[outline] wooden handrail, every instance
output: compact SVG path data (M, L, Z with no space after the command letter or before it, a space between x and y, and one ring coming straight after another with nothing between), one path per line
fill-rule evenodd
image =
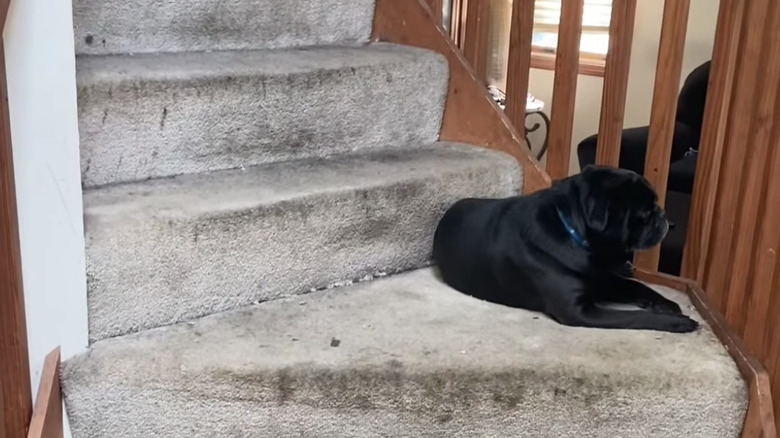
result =
M32 402L23 288L22 283L21 260L12 147L11 140L4 44L0 42L0 438L22 438L26 435L32 411ZM0 17L4 30L10 4L9 0L2 0L0 4Z
M665 0L664 9L650 120L649 134L644 175L657 190L660 205L664 207L668 179L677 105L677 97L680 83L690 5L690 0ZM635 263L638 267L653 271L657 270L661 246L657 246L649 251L637 253Z
M551 115L550 119L549 146L547 160L547 171L552 179L562 179L569 175L571 148L579 64L579 51L582 23L584 0L569 0L561 3L560 32L558 36Z
M613 3L609 35L609 47L606 59L602 96L601 111L598 133L596 164L618 167L625 112L635 17L636 11L636 0L625 0Z

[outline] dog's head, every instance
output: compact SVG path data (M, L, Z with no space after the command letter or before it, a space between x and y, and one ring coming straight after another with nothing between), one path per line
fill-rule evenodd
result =
M646 179L632 171L605 167L587 166L578 174L560 182L563 196L558 197L557 205L582 228L588 241L595 249L632 251L652 248L663 240L670 228L664 212L657 204L658 197Z

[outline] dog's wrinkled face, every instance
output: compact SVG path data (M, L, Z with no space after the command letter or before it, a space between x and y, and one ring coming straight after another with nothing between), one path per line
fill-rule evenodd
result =
M588 166L579 174L571 179L579 195L580 210L583 214L589 241L601 247L614 247L619 246L626 251L643 250L651 248L661 242L669 230L669 225L664 212L657 204L657 195L645 178L631 171L606 167Z

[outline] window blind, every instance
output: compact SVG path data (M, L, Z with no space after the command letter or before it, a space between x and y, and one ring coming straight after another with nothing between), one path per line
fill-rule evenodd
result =
M612 0L584 0L583 17L583 29L580 48L582 53L600 56L606 55L608 47L609 28L611 16ZM561 0L535 0L533 43L535 48L547 52L554 53L557 46L558 27L560 20Z

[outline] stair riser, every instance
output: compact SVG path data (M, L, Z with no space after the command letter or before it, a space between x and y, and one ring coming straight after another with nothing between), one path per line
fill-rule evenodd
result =
M254 49L367 42L370 34L374 9L374 0L294 0L230 0L226 1L192 0L184 2L152 0L75 0L74 5L75 51L80 54L102 54L215 50Z
M226 397L210 397L197 391L159 391L121 384L94 387L65 383L66 405L89 405L97 407L98 411L82 411L70 418L74 436L95 438L164 436L170 438L207 438L230 435L239 437L318 438L433 437L471 438L475 437L580 438L627 437L658 438L680 437L693 438L737 437L743 417L737 412L723 417L723 412L729 412L729 404L704 391L689 394L690 402L681 404L664 403L662 392L648 399L625 401L630 395L615 394L603 387L597 394L584 394L576 398L535 380L539 376L503 376L504 380L485 381L474 375L478 383L461 386L444 376L431 375L432 387L415 387L410 380L418 377L397 371L394 387L377 387L375 380L362 382L346 376L335 382L329 382L336 372L323 373L321 384L332 383L331 389L324 388L312 405L299 403L292 399L300 391L307 391L306 382L278 377L271 382L276 388L259 388L260 377L226 389ZM318 406L320 401L342 392L353 396L337 407ZM570 376L560 376L560 384L565 387L573 380ZM275 400L257 401L264 394L278 395ZM374 399L391 398L381 405L374 404ZM100 394L100 400L91 399Z
M504 196L512 194L519 184L510 163L492 168L478 168L401 182L381 187L339 192L244 208L232 213L188 218L156 216L146 217L118 214L107 220L104 215L90 215L89 196L85 197L89 294L90 338L95 340L168 324L290 294L299 294L337 281L361 278L366 275L410 269L424 265L429 259L433 231L443 211L457 199L469 196Z
M447 67L444 60L435 56L422 56L409 63L404 62L277 76L233 76L137 82L132 80L82 79L79 88L79 123L81 139L82 177L85 187L91 187L110 183L232 168L361 150L374 150L388 146L430 142L438 138L447 78ZM421 83L421 78L435 78Z

